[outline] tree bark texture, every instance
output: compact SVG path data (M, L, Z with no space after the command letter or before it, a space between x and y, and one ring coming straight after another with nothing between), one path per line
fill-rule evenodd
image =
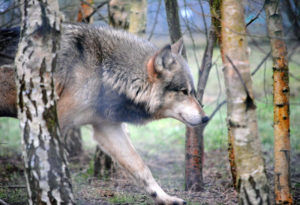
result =
M74 200L67 163L64 150L60 140L60 132L57 119L56 108L56 101L57 97L54 86L53 77L57 56L56 52L59 46L61 19L57 1L37 0L23 1L22 16L21 38L15 62L17 69L17 74L16 83L18 91L18 115L22 132L23 153L25 164L25 173L27 184L27 188L29 199L29 204L74 204Z
M203 135L205 128L208 124L203 124L196 127L186 127L186 164L185 181L187 190L191 189L194 190L201 190L203 183L203 175L202 175L204 156L204 142ZM209 37L206 46L203 58L201 67L199 70L199 74L197 90L197 97L199 102L202 103L204 92L207 82L208 77L211 69L212 64L213 50L216 39L216 35L215 33L214 26L212 23L210 30Z
M115 165L113 162L111 157L106 154L101 150L99 146L97 146L96 149L94 159L94 168L95 166L94 172L94 176L97 177L107 177L112 176L113 173L115 173Z
M171 43L174 43L179 40L182 36L181 28L180 25L180 21L178 13L178 5L177 0L164 0L165 4L166 13L167 17L168 26L169 34L171 41ZM183 48L182 55L187 59L185 48Z
M85 1L81 1L79 10L77 16L77 22L79 22L92 23L93 19L90 16L93 11L93 7L92 7L94 0L87 0Z
M221 6L222 0L210 0L209 3L210 5L211 21L214 26L215 31L217 40L220 45L221 35Z
M147 16L147 0L134 0L132 1L131 2L130 14L129 21L129 32L134 34L139 35L145 34L146 30Z
M186 126L186 130L185 157L185 190L199 191L202 189L203 181L203 177L202 173L203 163L204 152L203 147L203 134L204 128L200 127L199 126L194 128Z
M276 0L268 0L265 4L265 8L267 20L268 34L269 35L272 52L273 62L273 92L274 114L274 166L275 188L275 196L276 204L292 204L293 202L291 193L290 174L290 132L289 109L289 76L286 44L283 39L283 27L280 9L277 5L278 4Z
M70 160L74 161L74 160L79 158L83 153L84 151L82 145L82 141L80 128L72 128L67 131L64 137L64 146L67 152L68 156L68 160Z
M236 186L239 193L239 204L269 204L269 188L265 171L264 161L262 156L260 140L258 134L258 130L256 116L256 108L254 101L252 87L252 83L250 71L249 58L247 51L247 44L244 19L244 12L242 2L238 0L222 0L221 9L221 51L224 68L224 73L227 101L227 119L229 140L233 148L234 161L236 165L237 178L236 181Z

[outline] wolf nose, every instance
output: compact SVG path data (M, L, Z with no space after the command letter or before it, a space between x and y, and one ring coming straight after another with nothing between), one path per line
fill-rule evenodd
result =
M209 121L209 117L208 116L204 116L202 119L202 122L203 124L208 122Z

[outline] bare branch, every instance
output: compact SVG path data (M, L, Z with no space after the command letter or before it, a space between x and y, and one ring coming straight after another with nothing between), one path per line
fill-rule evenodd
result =
M289 72L289 76L293 78L298 81L300 81L300 78L294 75L293 73Z
M246 93L247 97L245 101L246 105L247 105L246 108L247 109L251 108L255 108L256 107L252 98L250 95L250 94L245 82L244 81L239 71L232 61L229 56L226 55L226 57L232 66L233 68L236 72L243 86Z
M193 51L193 55L198 69L200 67L199 64L199 63L196 53L196 46L195 41L193 37L192 33L189 23L190 22L186 19L188 18L183 18L188 32L191 40L192 40ZM184 7L186 10L186 0L184 0Z
M152 37L153 36L156 25L157 24L158 16L160 9L162 0L159 0L158 6L156 11L153 25L149 36L148 38L149 42Z
M210 120L209 121L211 120L220 109L223 105L227 103L227 102L228 101L224 100L219 104L218 104L214 111L213 111L209 117Z
M211 25L208 40L207 38L207 42L204 54L202 61L201 67L199 70L199 77L197 89L197 97L200 103L202 103L204 92L207 82L208 77L212 66L212 61L213 51L214 45L216 41L216 36L215 32L214 27L215 26Z
M250 20L246 25L246 28L258 18L259 18L259 17L261 13L264 9L265 2L262 7L258 12L255 17Z
M96 7L86 1L82 0L80 1L83 2L89 6L93 8L93 10L91 14L87 16L83 19L83 22L88 22L88 18L89 20L95 13L99 13L97 14L104 20L106 19L97 11L109 2L109 0L104 1L102 2L97 6Z
M230 57L226 55L227 60L228 60L237 74L242 84L247 95L249 96L249 92L247 87L239 71L232 61Z
M208 34L207 23L205 17L204 9L203 8L202 1L200 0L198 0L201 10L202 14L202 17L204 25L205 31L206 39L208 39Z
M261 67L264 63L269 57L271 55L271 51L269 51L269 52L258 65L255 69L251 74L252 77Z

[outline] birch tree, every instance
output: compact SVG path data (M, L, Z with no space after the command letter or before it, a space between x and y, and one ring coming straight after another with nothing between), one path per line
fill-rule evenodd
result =
M147 0L133 0L130 5L130 9L129 26L129 32L134 34L141 35L145 33L146 31L147 13Z
M262 156L261 145L258 132L256 113L256 108L254 101L252 87L252 83L250 71L249 58L247 51L247 43L244 19L244 12L242 2L238 0L222 0L221 7L221 51L224 68L224 73L227 101L227 122L229 138L233 147L234 160L236 167L236 186L239 193L239 204L269 204L269 189L265 169L264 161Z
M25 165L25 173L29 200L29 204L74 204L71 184L64 150L60 140L60 133L57 120L56 107L56 101L57 97L54 86L53 77L53 72L55 68L57 55L56 52L59 47L61 20L57 1L37 0L27 0L22 2L22 19L21 38L15 62L17 69L17 76L16 80L18 101L18 116L20 120L20 125L22 133L23 154Z
M291 193L290 176L290 135L289 128L290 130L289 113L289 79L288 64L286 44L283 39L283 27L281 15L277 0L267 0L265 3L265 7L268 32L272 51L273 63L273 92L274 114L274 169L275 191L275 198L276 204L292 204L293 201Z

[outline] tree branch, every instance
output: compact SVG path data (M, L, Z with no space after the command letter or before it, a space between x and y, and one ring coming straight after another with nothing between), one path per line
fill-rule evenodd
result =
M232 61L228 55L226 55L226 57L232 66L233 68L236 72L243 86L246 93L247 97L245 101L246 105L246 110L255 108L256 107L251 96L250 95L250 94L245 82L244 81L239 71Z
M148 38L148 40L149 42L152 37L153 36L156 25L157 24L158 16L160 9L162 0L159 0L158 6L156 11L154 21L150 34Z
M259 18L259 17L261 13L264 9L265 3L264 3L262 7L258 12L255 17L250 20L246 25L246 28L258 18Z
M232 61L230 57L227 55L226 56L227 60L228 60L237 74L242 84L247 95L249 95L249 92L247 87L239 71Z
M205 17L204 11L202 3L202 0L198 0L202 14L202 17L204 25L205 31L206 39L208 39L208 34L207 23Z
M216 108L214 110L209 117L209 122L211 120L220 109L223 105L227 103L227 102L228 101L224 100L219 104L218 104Z
M300 78L294 75L293 73L289 72L289 76L293 78L298 81L300 81Z
M269 57L271 55L271 51L269 51L269 52L258 65L255 69L251 74L252 77L261 67L264 63Z
M88 22L88 18L89 19L96 13L98 13L98 15L101 16L102 19L105 19L102 15L97 12L99 11L98 10L108 3L110 1L108 0L102 2L96 7L86 1L82 0L80 1L82 2L93 8L93 9L92 13L84 18L83 17L83 22Z
M204 54L202 61L201 67L199 70L199 78L197 88L197 97L200 103L202 103L204 92L207 82L208 77L212 66L212 62L213 50L216 39L216 35L215 32L214 27L215 26L211 25L208 40L207 38L207 42Z

